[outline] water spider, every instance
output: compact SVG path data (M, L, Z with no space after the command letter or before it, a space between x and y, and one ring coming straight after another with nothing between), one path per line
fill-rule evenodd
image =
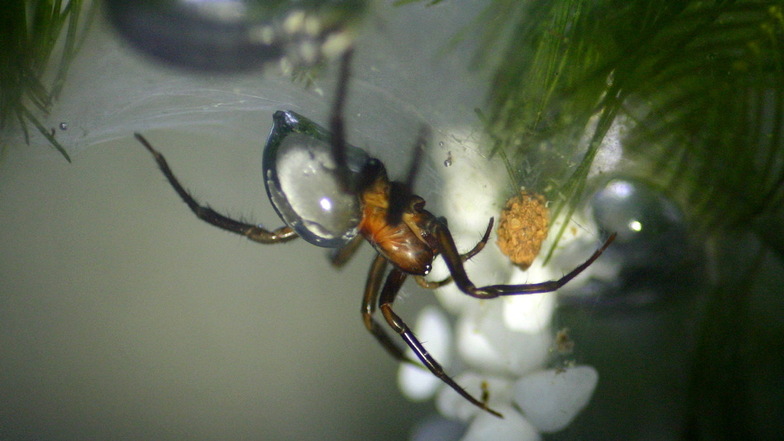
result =
M335 100L333 104L329 131L292 111L278 111L273 115L274 124L263 154L264 179L269 199L285 225L273 230L227 217L196 201L180 183L162 155L141 134L134 134L153 156L170 184L193 212L205 222L264 244L281 243L300 237L311 244L335 249L331 261L339 267L349 259L364 238L378 251L371 265L362 300L361 313L364 326L392 356L401 361L415 363L407 358L390 333L375 319L377 308L390 328L399 335L425 367L471 403L499 417L499 413L488 407L485 400L475 398L454 381L428 352L401 317L393 309L395 298L408 276L413 276L422 287L433 288L454 282L466 295L481 299L555 291L578 275L596 260L613 240L614 234L581 265L557 280L531 284L475 286L464 269L464 262L483 249L488 241L493 224L492 217L481 239L469 252L459 253L445 220L426 210L424 200L412 192L421 153L428 140L428 130L423 128L419 134L411 167L404 182L390 181L383 164L362 150L347 143L344 136L343 110L349 77L350 52L342 58ZM437 255L444 259L451 275L442 281L425 280Z

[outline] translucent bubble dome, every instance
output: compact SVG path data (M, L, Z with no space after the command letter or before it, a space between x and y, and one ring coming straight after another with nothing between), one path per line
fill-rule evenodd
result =
M360 203L357 195L343 191L340 186L336 164L332 155L329 132L303 116L290 111L277 111L273 117L274 122L263 156L263 169L266 189L270 200L282 220L308 242L323 247L340 247L356 235L361 216ZM363 150L347 145L347 160L352 179L356 179L370 158Z

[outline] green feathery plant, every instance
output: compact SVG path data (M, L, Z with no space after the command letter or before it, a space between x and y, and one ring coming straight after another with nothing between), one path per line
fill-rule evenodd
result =
M70 162L70 158L63 146L56 140L51 131L40 122L39 116L47 113L61 90L70 64L77 51L87 26L83 23L92 17L92 7L85 9L83 0L60 1L30 0L7 2L0 10L0 75L0 130L4 130L15 120L29 142L28 126L32 125L37 130Z
M758 217L781 215L784 185L784 6L780 1L673 1L567 0L551 2L496 0L482 19L496 21L483 36L485 54L502 45L503 49L487 114L488 128L495 141L493 151L508 156L516 181L522 181L519 164L532 159L558 181L543 190L554 196L554 218L564 210L570 215L585 190L588 172L597 150L612 124L621 120L630 130L623 143L626 172L661 187L682 204L693 223L707 232L751 222ZM587 128L591 130L587 151L578 151L578 141Z
M553 217L572 214L586 191L589 170L600 146L614 123L625 127L621 173L651 183L680 203L692 226L714 241L713 258L756 253L753 265L721 266L701 317L690 409L687 439L742 439L748 415L736 404L737 394L749 393L744 363L756 363L767 355L750 355L749 329L761 329L747 312L752 299L771 294L758 270L764 261L767 272L780 271L784 261L784 36L784 4L779 0L638 1L618 0L579 0L539 1L495 0L483 15L482 54L502 53L495 61L495 80L484 119L494 143L493 152L506 159L514 184L527 184L524 164L531 163L552 179L542 186L554 204ZM770 338L780 337L781 326L767 322ZM771 250L778 259L763 259ZM588 145L579 145L588 132Z

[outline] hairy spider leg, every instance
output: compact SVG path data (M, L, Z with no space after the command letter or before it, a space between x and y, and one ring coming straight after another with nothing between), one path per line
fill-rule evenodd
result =
M136 138L153 156L164 175L174 189L195 215L200 219L212 225L231 232L242 235L253 241L266 244L286 242L299 237L292 228L286 226L270 231L258 226L233 219L216 212L207 206L200 205L180 183L171 170L162 154L155 149L140 133L134 133Z
M474 405L498 417L503 418L502 414L492 409L485 403L477 399L467 392L448 375L437 361L429 353L403 320L394 311L392 307L394 300L407 276L407 274L394 267L387 276L378 300L378 307L390 327L399 334L420 360L430 371L434 375L449 386L460 395ZM381 267L381 271L371 275L371 279L379 279L383 271ZM375 289L379 282L374 282ZM386 267L386 260L382 259Z
M457 249L447 225L434 217L428 225L428 230L436 236L439 246L439 252L443 257L449 269L451 275L460 290L470 296L481 299L489 299L509 295L518 295L553 292L557 290L578 275L587 268L603 253L616 237L617 233L612 233L600 248L595 251L587 260L565 275L556 280L530 284L506 285L490 285L477 288L469 278L464 268L463 260Z
M488 241L494 224L494 219L490 218L487 229L479 242L475 245L473 249L468 252L461 255L462 262L465 262L475 256L484 248ZM422 276L414 276L417 284L426 289L434 289L442 287L452 282L452 277L451 275L439 281L428 281Z

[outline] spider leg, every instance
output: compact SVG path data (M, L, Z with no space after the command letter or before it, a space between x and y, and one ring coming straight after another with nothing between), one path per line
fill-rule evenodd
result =
M352 183L349 178L350 172L347 162L344 115L348 92L348 85L351 75L351 62L353 55L353 49L349 49L341 57L338 75L337 85L331 111L330 125L332 152L337 169L338 178L343 191L349 193L355 193L362 190L362 186L367 184L367 182ZM420 130L415 146L414 153L406 181L401 184L394 182L390 191L389 206L387 213L387 223L394 225L398 224L411 199L413 184L416 178L424 149L430 139L430 131L428 127L423 125ZM367 177L372 181L377 171L374 167L364 171L372 176Z
M405 184L408 189L412 189L419 171L422 155L430 140L431 135L430 128L426 125L421 125L419 133L414 148L413 154L406 179Z
M346 264L347 262L355 253L364 240L364 236L357 235L342 247L330 250L329 255L330 262L335 268L340 268Z
M400 361L407 362L419 366L419 364L408 358L400 347L394 342L392 338L380 325L373 317L375 311L382 280L387 266L387 259L378 253L371 266L367 281L362 303L361 311L363 322L366 328L376 339L392 357Z
M476 255L483 250L489 240L490 235L494 224L494 219L491 217L489 221L485 232L479 242L468 252L461 255L461 261L464 262L470 259Z
M253 241L268 244L289 241L299 236L289 227L283 227L270 231L255 225L235 220L216 212L209 207L200 205L180 183L171 170L162 154L153 148L151 144L139 133L134 133L135 138L150 151L164 175L175 190L197 217L210 224L231 232L242 235Z
M500 413L488 407L487 404L477 399L467 392L448 375L437 361L430 354L402 319L393 311L392 306L395 298L406 278L407 274L397 269L393 269L387 277L379 298L379 308L387 322L403 339L427 368L436 376L467 400L476 406L498 417L503 417Z
M337 167L337 171L340 182L344 192L353 192L357 189L350 188L349 175L349 170L347 164L344 119L344 110L347 94L348 84L350 76L350 65L354 49L350 49L345 52L341 58L337 86L331 112L330 125L333 158Z
M427 280L424 276L414 276L416 283L421 287L425 289L434 289L442 287L452 282L452 277L448 276L442 280L432 281Z
M413 194L412 190L422 161L422 156L430 138L430 128L424 124L420 129L414 148L406 179L403 183L392 182L389 197L389 207L387 213L387 222L392 225L396 225L401 221L402 215L409 206Z
M432 232L437 238L439 245L439 251L442 255L457 286L465 293L473 297L484 299L507 295L516 295L553 292L567 283L587 268L603 253L616 237L616 233L611 234L601 247L594 252L586 261L559 279L540 283L512 285L492 285L481 287L476 287L466 274L461 256L458 252L451 234L445 224L436 219L430 225Z
M468 252L460 255L462 263L470 259L479 253L485 246L488 241L495 220L491 217L488 226L481 240ZM415 279L418 285L426 289L435 289L446 285L452 282L452 277L451 275L439 281L429 281L424 278L424 276L415 276Z

